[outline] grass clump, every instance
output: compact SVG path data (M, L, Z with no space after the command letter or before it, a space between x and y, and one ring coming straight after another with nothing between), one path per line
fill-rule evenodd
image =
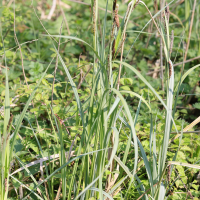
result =
M180 180L184 186L182 199L186 195L198 197L198 186L191 175L187 181L185 167L195 170L200 168L196 163L199 157L198 147L194 149L183 136L185 132L192 128L199 122L198 118L184 129L184 121L180 119L176 112L176 108L179 103L179 92L183 82L199 65L192 67L183 74L184 68L178 74L172 61L172 53L174 37L170 37L169 9L172 1L165 6L159 11L152 15L147 5L143 1L134 0L127 4L123 17L119 18L120 7L125 6L115 0L111 2L107 0L103 17L100 17L98 0L91 0L91 11L90 35L91 40L66 34L63 25L67 26L66 16L62 16L58 35L49 33L38 16L35 7L35 2L31 2L36 19L32 19L35 40L37 40L33 20L37 20L43 29L39 37L48 42L37 41L35 47L27 46L27 49L40 55L36 62L31 61L30 70L23 65L23 54L28 57L17 38L15 31L15 17L13 18L16 43L20 51L21 69L26 80L26 84L15 81L14 79L9 89L9 69L6 62L9 50L4 44L3 34L1 31L2 43L2 59L6 65L3 77L5 85L3 99L1 139L1 180L0 195L1 199L13 198L28 199L91 199L158 199L173 198L173 188L178 195ZM165 76L158 87L153 87L148 76L143 71L147 66L144 58L139 64L139 69L128 62L130 53L146 26L151 23L162 42L164 55L165 67L159 70L165 70ZM138 6L144 8L149 21L145 25L133 42L127 36L132 13L137 11ZM72 58L67 58L64 53L66 46L74 53L81 47L87 54L87 58L80 54L78 58L72 54ZM49 63L45 63L49 58L41 48L42 43L42 47L46 45L50 48L52 57ZM19 111L11 108L16 93L22 103L18 105ZM181 147L182 142L192 155L190 160L184 157ZM162 19L158 24L157 17L161 13ZM12 88L18 87L14 93L10 93ZM195 191L188 188L191 182ZM131 85L138 85L133 91ZM197 135L190 135L194 139ZM179 172L184 177L180 178ZM172 130L176 135L172 136ZM43 57L45 62L41 63ZM9 114L14 112L15 116Z

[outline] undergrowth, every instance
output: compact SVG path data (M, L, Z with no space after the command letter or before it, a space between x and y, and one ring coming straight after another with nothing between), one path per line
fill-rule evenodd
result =
M47 22L38 16L36 8L36 2L32 1L31 6L35 19L29 22L33 30L32 36L35 40L19 43L18 38L21 34L16 32L16 23L20 23L22 19L16 16L15 0L12 5L13 10L1 4L0 16L2 69L1 77L3 81L1 93L1 135L0 142L1 146L0 163L1 167L0 186L0 199L69 199L153 199L157 200L168 199L199 199L198 182L196 175L200 168L198 164L200 152L198 135L194 132L188 133L200 120L198 117L189 125L182 119L182 115L176 110L180 102L179 93L183 91L184 81L188 79L189 75L198 71L199 64L184 69L191 37L191 29L194 19L194 13L188 14L188 4L191 9L196 6L196 2L185 1L186 20L184 29L187 45L180 71L174 70L173 42L176 43L174 35L170 28L170 7L174 8L175 0L163 5L152 15L152 9L140 0L133 0L126 4L126 9L121 18L119 14L121 3L116 1L107 1L102 18L99 13L99 0L91 0L91 13L87 20L91 20L87 28L91 30L81 37L77 31L71 34L66 17L62 15L56 34L51 34L51 28L46 28ZM147 53L146 58L135 63L136 58L129 61L132 57L132 49L136 47L136 52L140 50L141 45L138 38L143 34L147 25L151 25L150 36L153 29L160 40L160 64L161 79L159 79L155 67L153 80L146 76L147 62L151 60L152 52L146 47L142 54ZM138 35L132 41L129 34L135 30L130 30L130 25L132 13L137 12L138 7L142 7L148 20L140 31L135 31ZM9 35L11 42L15 41L18 55L7 46L8 42L6 38L10 31L14 34L14 38ZM58 0L58 5L63 15L63 4ZM13 27L6 34L2 27L9 27ZM39 24L42 31L40 33L36 31ZM20 58L20 65L16 63L16 58ZM19 30L28 28L22 25ZM74 56L83 50L82 55ZM183 25L180 19L176 16L179 22ZM198 17L195 26L198 27ZM33 46L26 45L35 42ZM37 20L37 25L32 21ZM180 51L180 46L175 50ZM7 66L12 64L14 68Z

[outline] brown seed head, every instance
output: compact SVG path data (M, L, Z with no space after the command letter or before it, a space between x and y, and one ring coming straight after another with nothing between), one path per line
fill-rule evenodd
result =
M120 26L118 14L118 9L119 5L117 4L116 6L115 15L114 18L118 29Z

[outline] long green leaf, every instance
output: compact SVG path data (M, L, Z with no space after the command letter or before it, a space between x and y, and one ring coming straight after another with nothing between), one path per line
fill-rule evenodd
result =
M19 183L21 184L19 185L21 185L25 188L30 191L41 200L45 200L43 199L36 193L28 187L21 182L13 176L11 174L10 177Z
M179 85L180 84L181 86L182 83L189 74L195 69L200 66L200 64L197 65L191 68L187 71L185 73L182 77L180 83L179 83L177 85L174 91L174 93L176 93L178 89Z
M151 111L152 113L151 108L150 106L144 98L136 93L131 91L128 91L120 90L121 93L126 93L131 94L137 97L146 104L150 111L150 113Z
M161 95L158 95L154 88L149 84L147 80L143 77L139 71L130 65L124 62L118 61L113 61L115 62L120 64L120 63L125 66L129 68L131 70L145 83L151 90L159 100L165 108L166 110L168 109L166 105L160 96ZM175 127L177 134L178 132L178 131L175 123L173 118L171 116L171 120L172 120Z
M112 200L114 200L109 194L103 191L102 190L103 195L104 195L108 198ZM98 188L91 187L89 190L91 190L95 191L100 192Z
M188 167L189 168L200 169L200 165L196 165L192 164L179 162L173 161L169 161L168 164L178 165Z
M165 124L165 130L163 139L162 146L161 156L158 162L158 170L160 177L161 175L163 170L164 170L166 159L168 146L169 142L170 132L172 117L171 118L172 114L173 99L174 87L174 70L173 65L171 61L172 60L168 61L171 63L171 76L169 82L169 86L167 98L167 110Z
M100 177L101 176L102 176L105 171L107 170L111 163L112 162L117 150L119 139L119 134L116 128L114 127L112 127L113 131L115 134L115 139L113 147L111 157L110 155L110 159L108 163L102 171L101 174L89 184L87 186L78 196L76 196L74 200L78 199L78 198L88 190Z
M81 42L87 46L94 52L96 56L99 60L102 66L103 66L103 63L99 56L97 51L95 51L93 47L83 40L79 38L71 36L56 35L51 35L51 37L52 37L63 38L71 40L73 40ZM50 37L49 35L43 35L46 36ZM56 52L58 53L57 50ZM59 53L58 55L60 55ZM56 48L55 49L56 51Z
M106 149L102 149L100 150L94 151L80 155L75 157L67 162L63 165L57 169L47 177L43 180L35 187L33 189L27 196L22 199L24 200L36 189L46 181L62 169L72 162L86 155L93 154L93 153L105 150Z
M135 174L137 166L138 156L138 149L137 138L134 125L132 117L129 109L127 103L119 91L113 88L111 88L112 91L116 94L117 94L120 99L122 103L122 105L123 105L127 115L128 119L130 123L130 128L132 136L134 143L135 156L134 165L134 169L133 174Z

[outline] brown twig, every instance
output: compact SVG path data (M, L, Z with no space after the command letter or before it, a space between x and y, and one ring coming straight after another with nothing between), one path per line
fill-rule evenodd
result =
M1 67L5 69L6 69L6 67L0 64L0 68ZM11 70L8 68L7 66L7 70Z
M187 63L193 61L197 59L200 59L200 56L193 58L179 63L177 63L173 65L174 67L179 65Z
M122 34L122 38L121 49L121 54L120 61L122 62L123 55L124 45L125 40L126 36L125 32L126 33L127 24L129 19L128 15L129 16L130 14L140 2L140 0L137 0L134 5L133 4L132 6L133 2L131 2L128 4L127 13L125 19L124 26ZM118 80L117 86L117 90L119 90L120 81L121 73L122 64L120 63L119 69Z
M191 129L200 122L200 116L197 118L190 124L183 129L183 132L185 132ZM169 144L179 137L181 136L181 134L177 134L176 136L169 141Z
M53 0L52 2L52 6L50 10L49 14L47 18L49 21L51 19L55 10L56 6L57 0Z
M170 56L171 56L173 48L174 38L174 31L172 29L171 33L170 44Z
M173 67L181 65L184 63L188 63L198 59L200 59L200 56L194 58L187 60L187 61L174 64ZM156 72L160 72L160 69L150 72L146 73L146 75L150 75L155 73ZM162 69L165 70L165 69L166 68ZM135 77L137 77L136 75Z
M186 132L183 131L184 135L185 134L189 133L187 134L192 133L200 133L200 131L184 131ZM177 134L177 132L171 132L171 134Z
M11 7L10 6L13 2L13 0L10 0L8 4L7 3L7 7Z
M45 187L45 191L47 196L47 199L50 200L48 191L47 186L47 181L44 182ZM44 181L44 176L43 179Z
M109 65L111 60L112 61L113 58L115 54L115 43L116 41L114 35L116 34L114 34L117 29L118 31L119 26L118 26L119 24L118 19L119 21L118 16L118 11L119 5L117 4L117 0L114 0L113 3L113 8L112 13L113 21L110 41L111 41L112 48L112 52L111 56L113 57L108 57L109 59ZM112 180L112 176L111 175L114 168L114 158L111 163L109 168L110 172L110 173L107 177L106 186L106 190L108 189ZM112 136L111 134L110 138L112 144L112 148L114 145L114 135L112 132ZM111 156L112 150L112 149L109 149L108 152L108 159L109 161ZM111 75L110 73L109 76Z
M57 194L55 200L59 200L59 198L62 186L62 181L61 179L60 183Z
M62 6L62 8L70 9L71 7L71 6L65 3L60 0L56 0L59 1L60 6Z
M22 199L23 199L23 189L22 185L20 185L19 190L19 198Z

